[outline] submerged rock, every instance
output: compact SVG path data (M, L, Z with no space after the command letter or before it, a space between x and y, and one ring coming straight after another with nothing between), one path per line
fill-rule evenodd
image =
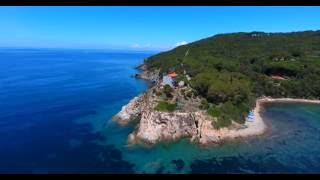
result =
M182 170L185 164L183 160L179 159L177 160L172 160L171 163L173 163L176 167L178 171Z

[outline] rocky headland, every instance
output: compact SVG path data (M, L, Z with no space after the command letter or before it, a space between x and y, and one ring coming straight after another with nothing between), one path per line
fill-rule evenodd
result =
M163 94L159 93L163 91L163 86L158 82L146 92L134 98L126 105L122 107L121 111L114 116L114 121L115 121L122 125L126 125L133 121L138 120L136 130L128 135L128 143L131 144L139 143L154 144L163 141L171 141L183 138L188 138L192 142L198 143L202 145L214 144L218 144L227 139L232 139L263 134L267 128L260 115L261 108L260 105L260 100L258 100L254 111L255 119L253 122L245 122L244 124L240 124L233 122L231 126L219 129L215 128L212 122L214 119L206 111L199 108L202 98L186 92L193 91L187 86L173 88L172 95L167 101L172 104L176 104L176 107L174 111L166 111L158 110L157 107L164 99ZM150 74L153 74L152 79L159 79L157 72L150 72L142 71L141 79L142 78L150 80Z
M136 78L142 79L147 81L147 82L152 84L152 85L156 84L159 80L160 75L159 74L160 71L158 70L153 71L149 71L146 67L147 66L143 64L135 68L137 69L141 72L140 73L135 75Z

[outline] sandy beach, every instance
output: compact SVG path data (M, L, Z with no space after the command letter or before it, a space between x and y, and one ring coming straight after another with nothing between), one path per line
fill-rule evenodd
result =
M221 139L230 139L241 138L245 137L261 135L266 132L267 128L267 126L263 119L261 115L261 111L263 108L263 103L267 101L268 100L264 98L260 98L258 99L257 99L255 108L253 109L254 119L252 122L246 121L244 125L244 128L237 129L231 128L233 129L226 128L220 129L218 132Z
M251 122L247 121L244 123L245 128L236 129L230 128L232 129L224 128L223 128L217 131L212 131L208 134L214 134L218 136L222 139L231 139L247 137L251 136L255 136L264 134L267 130L268 128L262 117L261 112L262 114L263 107L265 103L313 103L320 104L320 100L299 99L287 98L276 98L266 97L262 97L257 99L255 108L253 110L254 117L254 121Z
M267 99L263 98L259 98L256 102L256 105L253 111L254 117L254 121L248 122L250 121L246 121L244 125L241 125L241 128L237 127L237 128L233 127L227 128L222 128L218 130L213 127L210 120L204 120L201 127L202 137L200 140L200 144L206 145L223 141L224 140L231 139L229 140L240 138L245 138L245 137L261 135L266 132L267 128L267 126L263 120L261 116L261 112L263 104Z
M263 97L256 100L259 101L261 103L267 103L272 102L270 103L277 102L281 102L298 103L313 103L320 104L320 100L303 99L287 98L273 98L267 97Z

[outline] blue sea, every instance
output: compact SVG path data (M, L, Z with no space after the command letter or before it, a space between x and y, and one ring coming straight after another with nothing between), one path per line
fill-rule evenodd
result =
M135 52L96 50L48 49L22 49L2 48L0 52L0 173L311 173L320 172L320 105L304 104L270 104L264 108L263 116L270 129L266 135L232 142L227 142L222 145L203 147L190 143L184 139L174 142L162 143L152 147L130 146L126 145L127 135L133 130L134 126L123 127L111 122L112 117L132 98L148 89L146 82L133 78L137 71L135 67L143 62L143 60L155 53L147 52Z

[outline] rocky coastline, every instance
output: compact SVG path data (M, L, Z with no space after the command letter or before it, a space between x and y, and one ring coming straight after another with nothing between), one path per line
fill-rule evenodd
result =
M173 141L182 138L188 138L192 142L204 145L220 144L226 140L231 140L235 139L261 135L267 132L268 127L261 116L265 103L313 103L320 104L320 100L299 99L289 98L283 98L261 97L256 100L256 104L253 110L254 117L254 121L247 121L243 124L238 124L234 122L228 127L217 129L212 125L212 117L204 110L198 108L200 100L199 97L191 97L186 100L179 100L188 105L188 108L183 108L170 112L165 112L154 110L160 98L155 93L159 87L159 71L148 71L144 65L140 65L139 68L141 72L138 78L139 78L149 81L154 84L146 92L134 98L126 105L122 107L121 111L116 114L113 119L116 122L122 125L128 125L129 123L137 121L136 129L128 135L128 144L144 143L147 144L155 144L161 141ZM181 98L178 92L175 92L176 96L172 99L177 99Z
M135 68L139 70L139 73L135 75L135 78L146 80L149 83L147 84L155 85L159 80L159 72L160 72L159 70L151 71L147 70L146 65L142 64Z
M115 116L114 120L122 125L126 125L136 118L139 118L140 120L137 126L137 129L128 136L128 143L131 144L142 142L148 144L154 144L165 140L169 141L176 140L180 138L189 138L191 142L196 142L203 145L214 144L219 144L227 139L233 139L264 134L267 128L260 115L262 99L257 101L257 106L254 111L256 118L255 122L247 122L242 125L234 123L231 127L226 128L216 129L212 126L212 119L205 111L185 112L158 112L153 109L152 101L148 100L150 91L146 93L134 98L125 106L123 106L122 110Z
M139 118L138 123L135 131L128 135L128 144L142 143L149 144L155 144L161 141L171 141L183 138L187 138L191 141L202 145L219 144L225 140L251 136L261 135L265 132L267 128L260 115L262 99L257 100L256 108L254 109L255 121L251 122L245 122L245 124L237 124L234 121L230 127L217 129L212 126L212 117L205 111L198 108L180 109L173 112L166 112L156 111L155 107L158 101L159 101L157 96L154 92L159 87L155 85L146 92L134 98L126 105L122 107L121 111L114 116L113 120L122 125L126 125ZM159 76L159 71L153 72L147 71L143 65L140 69L142 74L138 77L147 80L158 80ZM191 103L196 105L199 100L190 98L186 103Z

